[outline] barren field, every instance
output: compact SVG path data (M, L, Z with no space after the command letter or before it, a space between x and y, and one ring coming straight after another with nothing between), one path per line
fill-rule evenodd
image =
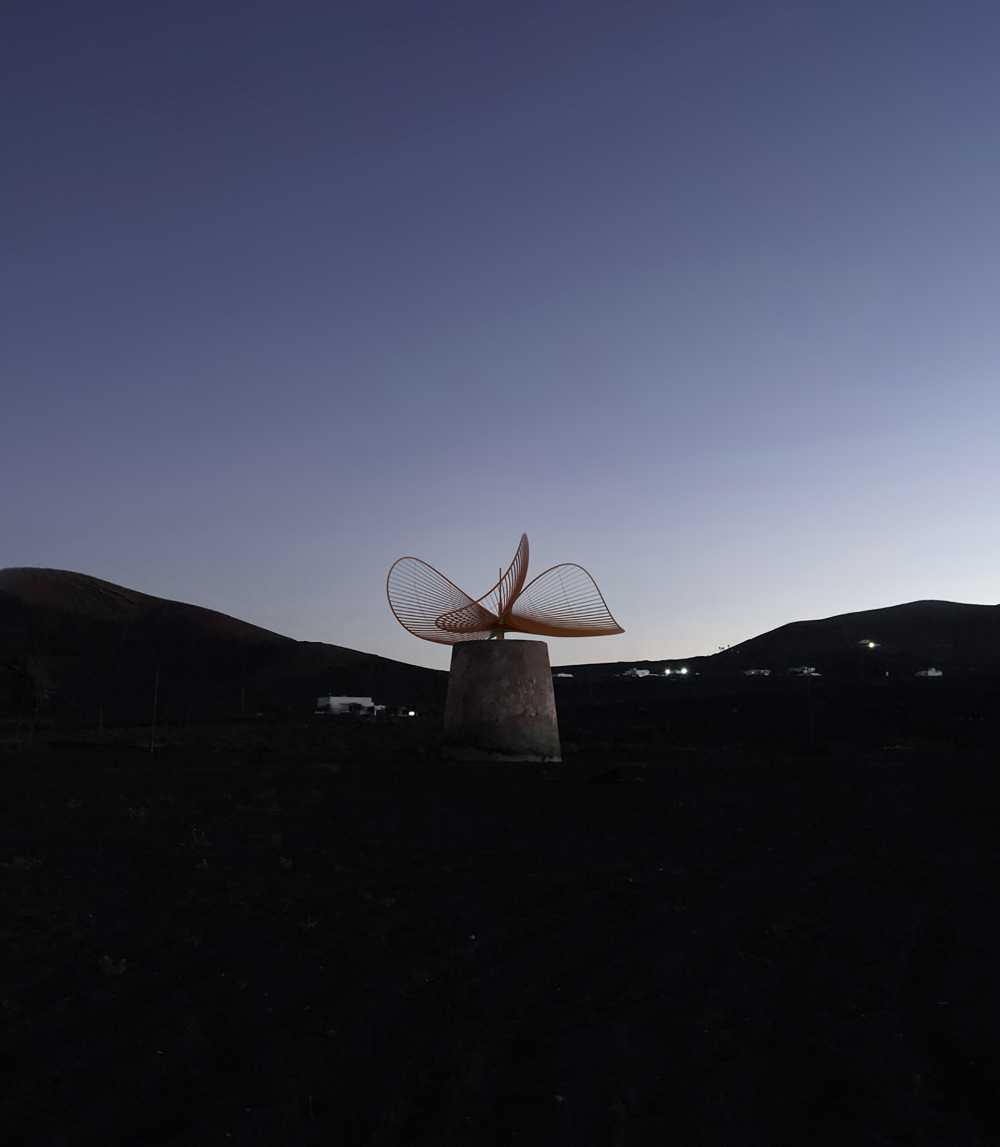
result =
M433 720L378 727L341 723L203 729L154 754L140 750L141 730L105 741L49 739L1 757L5 800L0 860L3 913L1 1122L7 1143L68 1147L120 1144L574 1145L985 1144L1000 1143L1000 992L995 973L1000 955L994 900L1000 796L993 753L941 744L797 753L682 747L652 752L567 741L564 767L446 767L437 762Z

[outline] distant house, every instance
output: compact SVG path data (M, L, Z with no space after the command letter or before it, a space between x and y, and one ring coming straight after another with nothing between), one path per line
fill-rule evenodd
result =
M573 674L565 672L558 672L553 674L555 678L573 678Z
M752 668L743 670L743 675L750 677L758 676L767 677L771 676L772 671L767 668Z
M317 715L333 716L346 715L373 716L384 710L385 706L375 705L372 697L346 696L336 696L330 695L317 698L315 711Z
M397 705L389 707L383 704L375 704L371 697L329 695L317 698L314 713L321 716L356 716L369 718L380 717L402 717L413 718L418 716L418 711L408 705Z
M632 667L622 673L621 676L628 678L640 678L650 676L650 670L636 667Z
M935 667L929 667L916 672L915 676L923 678L939 678L944 676L943 670Z
M804 666L789 667L788 672L791 676L801 677L818 677L822 675L814 666Z

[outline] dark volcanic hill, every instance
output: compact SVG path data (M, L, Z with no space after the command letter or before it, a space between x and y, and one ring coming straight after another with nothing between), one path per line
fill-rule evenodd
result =
M748 668L763 665L777 670L806 663L826 672L853 674L866 660L873 665L902 670L936 666L954 671L995 670L1000 664L1000 607L933 600L924 600L888 607L787 624L714 655L711 660L721 665ZM875 649L869 649L866 642L875 642Z
M777 675L794 666L810 665L825 675L852 679L912 673L933 665L953 674L991 674L1000 672L1000 606L924 600L883 608L789 623L710 656L690 658L683 662L704 675L736 672L754 668L767 668ZM680 664L676 658L664 661L568 667L576 672L620 672L629 664L638 664L655 670L665 664ZM875 649L867 648L868 641L875 642Z
M0 570L0 710L17 713L39 701L55 716L91 720L100 709L106 722L147 718L154 680L158 677L159 711L166 721L269 712L309 713L317 695L329 692L369 695L386 704L438 704L443 696L445 674L334 645L296 641L212 610L143 594L84 574L50 569L12 568Z

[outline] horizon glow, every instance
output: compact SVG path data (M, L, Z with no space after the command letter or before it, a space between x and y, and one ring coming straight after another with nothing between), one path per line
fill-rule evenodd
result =
M16 2L6 28L3 217L0 463L6 487L0 565L68 568L160 596L206 606L283 633L443 669L450 652L403 632L385 604L384 574L402 553L430 560L467 590L490 582L494 558L529 533L534 571L563 560L589 569L625 635L549 642L552 664L677 659L711 653L788 622L925 599L996 602L1000 329L994 314L1000 279L1000 156L993 139L1000 12L990 4L697 4L555 2L486 10L448 4L322 5L174 5L150 12L119 2L53 12Z

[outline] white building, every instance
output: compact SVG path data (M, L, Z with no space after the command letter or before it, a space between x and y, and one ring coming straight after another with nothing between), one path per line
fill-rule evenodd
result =
M633 667L621 673L621 676L628 678L642 678L650 675L650 670Z
M350 715L373 716L384 710L385 706L375 705L372 697L348 696L331 696L317 697L315 713L325 715Z
M929 667L916 672L915 676L922 678L936 678L943 677L943 672L941 669L934 667Z

